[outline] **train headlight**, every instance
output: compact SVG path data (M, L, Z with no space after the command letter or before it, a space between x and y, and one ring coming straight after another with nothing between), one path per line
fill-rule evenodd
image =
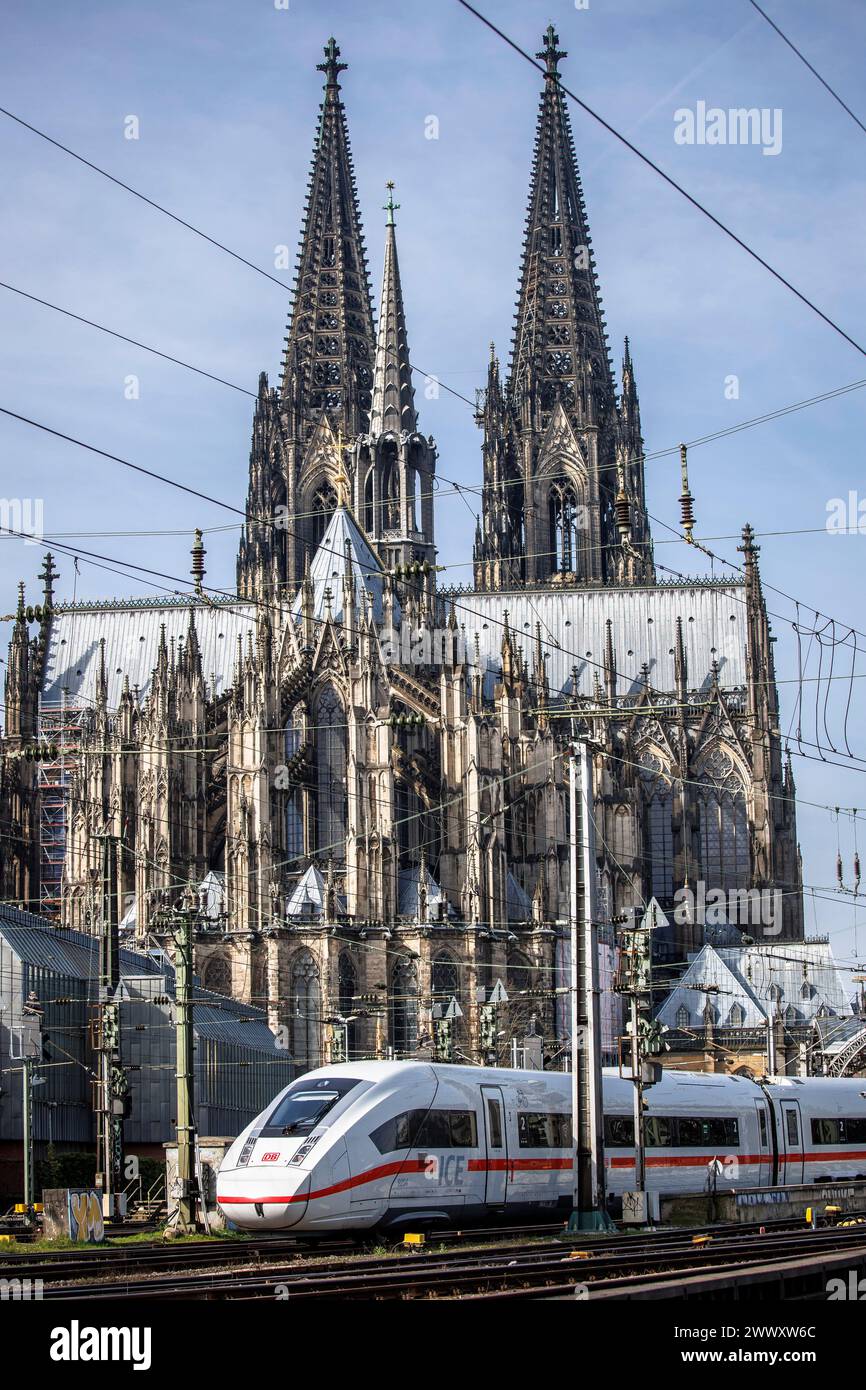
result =
M303 1160L323 1135L317 1134L309 1136L289 1160L289 1164L297 1164L303 1161Z
M238 1166L244 1166L248 1164L252 1155L256 1142L259 1137L259 1131L253 1131L249 1136L244 1144L238 1159Z

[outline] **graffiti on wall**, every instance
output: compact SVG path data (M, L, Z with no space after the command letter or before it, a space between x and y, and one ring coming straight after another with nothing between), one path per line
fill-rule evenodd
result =
M95 1242L103 1241L104 1236L104 1226L101 1199L98 1191L91 1189L78 1191L68 1191L68 1202L69 1237L74 1241Z

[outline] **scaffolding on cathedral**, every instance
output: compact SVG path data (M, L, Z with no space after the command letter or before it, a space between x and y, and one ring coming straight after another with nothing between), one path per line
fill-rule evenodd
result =
M39 858L40 912L60 921L62 917L63 878L66 849L68 788L72 774L77 764L77 750L85 707L67 701L64 697L59 704L40 702L38 726L40 748L45 751L38 764L39 809Z

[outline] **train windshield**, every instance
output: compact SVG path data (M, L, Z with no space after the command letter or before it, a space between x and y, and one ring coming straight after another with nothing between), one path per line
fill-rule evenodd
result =
M294 1083L274 1108L261 1132L263 1136L308 1135L324 1117L343 1097L360 1084L358 1080L348 1078L307 1080L301 1079Z

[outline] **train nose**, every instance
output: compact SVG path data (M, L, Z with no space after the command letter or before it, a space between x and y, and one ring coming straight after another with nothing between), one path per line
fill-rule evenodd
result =
M217 1202L225 1217L239 1228L258 1231L273 1229L285 1230L300 1223L306 1211L311 1174L284 1165L276 1169L254 1164L228 1170L220 1170L217 1181Z

